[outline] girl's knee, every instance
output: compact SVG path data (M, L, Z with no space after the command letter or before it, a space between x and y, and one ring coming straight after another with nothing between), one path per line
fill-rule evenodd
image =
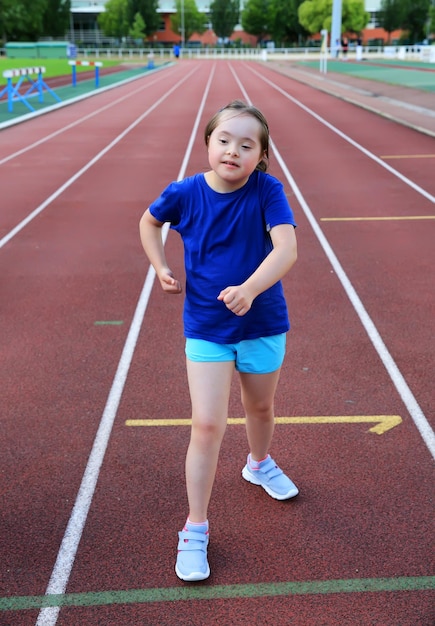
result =
M193 417L192 421L191 438L214 441L222 439L225 431L226 421L222 424L220 420L214 420L197 418Z
M260 419L268 420L273 418L274 409L273 408L273 403L265 399L257 399L256 401L244 402L243 403L246 414L254 416Z

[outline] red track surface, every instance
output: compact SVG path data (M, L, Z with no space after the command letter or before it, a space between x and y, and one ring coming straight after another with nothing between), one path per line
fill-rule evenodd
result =
M0 625L34 625L53 570L54 591L75 595L77 606L61 609L59 615L42 610L38 625L86 626L294 624L298 626L340 625L433 626L434 620L433 434L426 420L434 425L433 367L434 343L434 140L321 93L252 62L184 62L143 79L1 132L0 155L1 205L1 251L2 378L1 445L1 600L32 595L16 610L0 610ZM184 457L189 435L187 426L127 426L127 420L189 418L189 400L185 378L181 318L182 298L165 296L156 285L152 291L138 339L117 369L134 316L148 268L138 237L138 221L144 209L172 179L208 168L201 129L219 107L236 97L248 98L266 113L279 157L272 153L271 171L284 182L298 221L299 261L284 281L293 327L276 403L276 416L290 417L399 415L403 422L379 436L368 431L372 423L277 424L272 454L302 490L298 499L280 504L239 476L247 451L243 426L228 426L210 511L211 537L209 556L212 574L207 584L185 585L173 573L177 532L185 517ZM339 279L341 265L372 325L372 343ZM177 234L168 234L167 255L176 274L182 273L182 250ZM97 480L95 491L85 480L90 509L79 490L100 422L109 444L99 435L87 474ZM54 566L76 498L84 529L76 517L59 569ZM315 587L296 592L291 583L331 581L329 594ZM182 163L204 97L204 107L185 172ZM125 592L118 604L85 595L109 591ZM236 378L229 416L242 417ZM333 268L321 243L329 244L340 265ZM328 221L324 218L380 218L354 221ZM391 364L389 374L378 352ZM142 589L141 600L128 594ZM345 594L337 581L348 581ZM37 208L38 216L22 223ZM279 154L288 170L280 169ZM426 577L418 589L417 577Z

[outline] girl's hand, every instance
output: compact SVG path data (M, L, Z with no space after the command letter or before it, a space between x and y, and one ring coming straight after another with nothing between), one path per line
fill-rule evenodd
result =
M217 299L223 302L227 307L231 311L236 315L241 316L245 315L251 309L253 298L249 293L248 289L242 285L237 286L230 286L221 291Z
M163 291L169 294L178 294L182 292L182 290L180 282L174 278L171 270L165 269L160 272L158 276Z

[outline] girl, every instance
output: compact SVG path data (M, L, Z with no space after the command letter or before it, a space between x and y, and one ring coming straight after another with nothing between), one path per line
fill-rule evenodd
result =
M140 230L142 244L164 291L170 294L180 294L183 288L167 264L161 234L162 225L167 221L182 237L185 251L186 293L183 313L188 381L192 407L192 427L185 467L189 514L185 525L179 536L176 575L184 581L204 580L211 574L206 555L209 535L207 512L218 461L219 451L226 427L230 389L234 368L239 372L248 443L250 451L242 475L244 479L263 488L273 498L283 500L296 496L299 491L268 454L274 428L274 397L285 352L286 334L290 326L280 279L290 270L297 256L294 218L280 182L266 172L268 165L269 131L267 121L258 109L237 99L218 111L206 126L205 134L210 170L169 185L141 217Z

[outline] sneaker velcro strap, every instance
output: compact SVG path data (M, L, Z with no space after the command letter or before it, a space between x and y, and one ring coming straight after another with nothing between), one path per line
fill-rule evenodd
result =
M268 463L266 463L263 467L262 466L260 471L267 475L269 479L280 475L284 472L277 466L275 462L270 459Z
M279 467L275 467L266 472L269 479L271 479L275 477L283 474L283 472Z
M181 531L178 533L179 539L178 550L201 550L205 551L207 546L208 540L208 535L204 533L200 532L188 531Z

